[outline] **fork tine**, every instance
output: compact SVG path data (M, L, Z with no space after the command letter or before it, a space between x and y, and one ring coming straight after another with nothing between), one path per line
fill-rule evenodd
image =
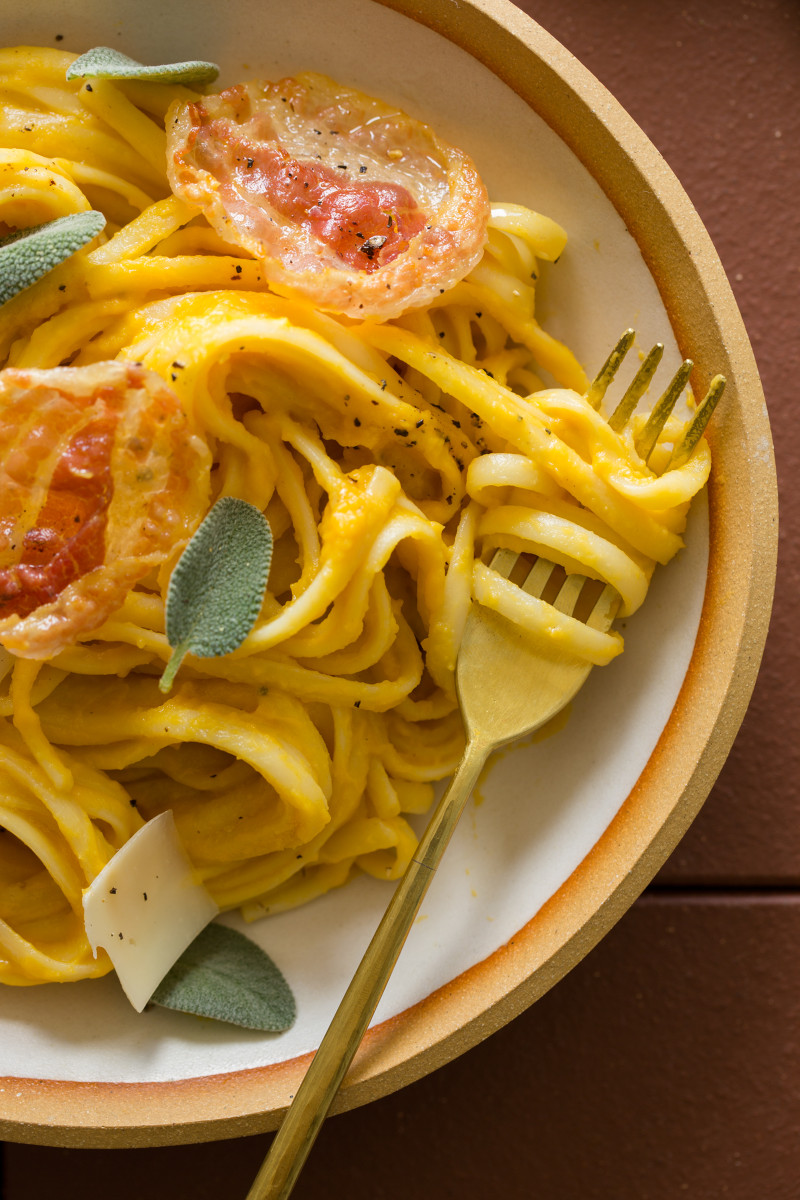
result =
M594 409L598 409L609 385L613 379L620 365L631 346L635 337L635 331L630 327L621 337L617 343L585 394L585 398Z
M607 584L596 601L590 614L584 623L591 628L603 631L608 629L620 605L620 595L611 585Z
M642 460L647 463L670 415L688 381L693 365L692 361L687 359L682 364L650 413L644 426L635 438L636 451ZM674 446L666 470L682 466L690 456L702 436L725 387L725 376L717 375L713 379L703 400L684 427L682 440ZM624 429L649 385L662 358L664 347L662 343L656 343L649 352L607 422L612 431L619 433ZM597 410L635 338L635 331L629 328L618 341L585 394L585 399Z
M681 466L689 457L700 439L717 404L724 390L726 383L725 376L717 375L713 379L705 396L688 426L681 442L674 451L669 464L670 468Z
M572 574L567 577L558 594L552 603L555 608L566 615L572 616L586 580L584 575Z
M651 349L616 408L608 420L609 426L616 432L620 432L628 422L642 396L646 391L663 355L664 347L663 343L656 343Z
M553 563L539 557L522 585L522 590L528 594L540 598L553 571Z
M521 554L511 549L502 548L495 551L489 563L490 568L503 577L517 584L521 590L538 599L544 599L546 592L556 593L561 585L554 578L554 572L564 572L556 564L539 556L530 567L530 556Z
M643 460L647 461L668 418L687 382L694 363L687 359L681 365L664 393L654 407L643 429L635 442L637 452Z
M519 558L519 554L512 550L503 548L496 550L489 564L492 570L493 570L505 578L509 577Z

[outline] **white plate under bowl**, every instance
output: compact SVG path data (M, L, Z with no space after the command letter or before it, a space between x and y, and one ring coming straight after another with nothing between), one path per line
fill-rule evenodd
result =
M95 45L110 45L146 63L206 57L222 65L221 84L314 69L396 103L472 154L494 199L521 202L552 216L569 231L569 247L541 284L537 313L547 329L570 344L591 375L625 327L637 328L639 349L665 341L664 379L686 353L695 360L698 391L718 369L730 380L712 435L716 463L709 494L694 505L684 552L656 576L646 603L625 630L626 652L610 666L594 671L558 731L502 754L490 767L446 855L337 1103L343 1109L388 1093L465 1050L537 998L587 952L644 888L696 813L724 760L749 698L766 630L775 567L775 486L769 429L751 351L722 269L699 219L663 160L613 98L554 40L505 0L376 2L372 0L242 0L231 6L201 0L29 1L0 15L2 44L48 45L81 52ZM0 1135L11 1140L82 1146L167 1144L275 1128L386 904L387 886L362 877L336 893L247 929L280 964L298 996L296 1027L281 1036L260 1035L159 1010L135 1015L113 977L77 984L1 990L0 1011Z

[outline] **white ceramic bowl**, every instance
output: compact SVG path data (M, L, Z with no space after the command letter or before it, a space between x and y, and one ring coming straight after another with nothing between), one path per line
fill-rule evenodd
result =
M58 0L31 0L0 15L2 43L55 45L79 52L103 43L148 63L207 57L222 65L221 84L314 68L396 103L472 153L494 198L523 202L553 217L569 230L570 246L542 283L538 313L546 328L570 343L591 375L625 327L636 326L640 348L665 340L664 379L686 353L696 361L696 390L721 370L730 382L712 430L715 467L709 494L694 505L685 552L657 575L645 605L628 626L623 658L594 672L557 733L505 753L492 765L446 856L337 1104L352 1107L401 1086L461 1052L528 1006L584 955L633 901L675 845L703 801L727 753L749 698L766 630L774 568L775 483L768 424L752 355L724 274L697 215L661 157L615 101L563 48L505 0L376 2L372 0L242 0L228 7L202 0L143 0L87 0L68 9ZM294 1091L387 900L386 887L364 877L305 908L247 928L280 964L298 996L299 1016L294 1030L273 1038L155 1010L137 1017L111 977L76 985L2 990L0 1010L0 1134L11 1140L87 1146L189 1142L273 1128Z

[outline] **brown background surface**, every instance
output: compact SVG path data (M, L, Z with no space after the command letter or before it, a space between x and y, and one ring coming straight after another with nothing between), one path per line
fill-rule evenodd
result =
M702 813L652 886L598 948L533 1008L463 1057L391 1097L328 1121L295 1193L298 1200L346 1197L356 1200L483 1200L487 1195L544 1200L797 1200L800 1192L800 862L797 597L800 581L796 476L800 446L795 409L800 366L800 6L795 0L526 0L521 6L580 59L620 100L674 168L710 231L741 307L761 371L773 428L782 505L781 552L773 624L753 702L727 764ZM3 1161L3 1199L234 1200L244 1196L271 1138L265 1136L200 1146L128 1151L81 1151L5 1145Z

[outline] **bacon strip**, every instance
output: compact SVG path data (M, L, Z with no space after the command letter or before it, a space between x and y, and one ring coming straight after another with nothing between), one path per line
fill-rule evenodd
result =
M380 102L320 75L308 73L281 81L240 85L192 103L176 102L167 113L168 173L175 194L201 207L211 224L229 241L235 241L263 261L266 276L275 290L302 295L321 308L356 316L391 317L424 304L462 278L480 261L490 208L484 185L467 154L441 140L429 127Z
M137 365L111 361L87 367L0 371L0 644L21 657L47 658L96 628L118 607L131 587L185 543L208 507L209 453L203 443L191 436L177 397L159 377Z

